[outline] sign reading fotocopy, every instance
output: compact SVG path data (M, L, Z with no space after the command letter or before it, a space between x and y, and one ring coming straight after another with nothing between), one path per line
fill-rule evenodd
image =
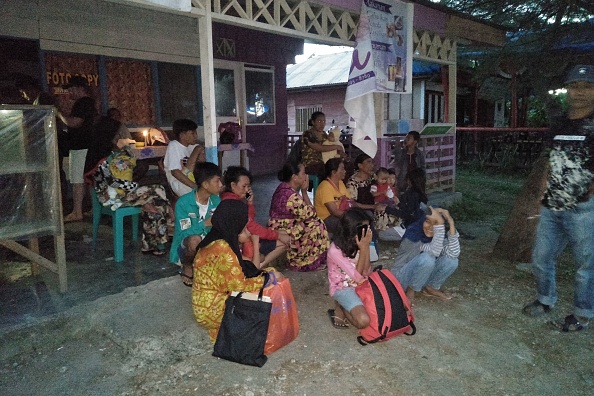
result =
M363 151L374 158L377 151L377 133L374 106L373 93L412 93L412 39L413 5L396 0L364 0L362 4L356 39L356 45L353 53L344 105L351 118L355 121L353 137L353 143Z

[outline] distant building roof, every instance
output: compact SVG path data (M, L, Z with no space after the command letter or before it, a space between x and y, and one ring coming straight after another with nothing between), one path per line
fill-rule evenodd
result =
M313 87L339 85L346 84L348 80L348 76L351 63L352 54L352 50L348 51L325 55L314 56L304 62L292 65L288 65L286 71L287 89L293 89ZM431 75L440 71L440 65L422 61L413 61L413 76L416 77Z

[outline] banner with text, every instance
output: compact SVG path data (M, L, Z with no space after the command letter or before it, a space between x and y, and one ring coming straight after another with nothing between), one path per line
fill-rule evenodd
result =
M397 0L363 0L349 75L344 107L354 121L353 143L372 158L377 154L377 129L375 117L373 93L412 93L412 49L413 5Z

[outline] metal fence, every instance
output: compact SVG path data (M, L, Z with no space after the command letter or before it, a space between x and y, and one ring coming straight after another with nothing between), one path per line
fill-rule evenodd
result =
M477 127L457 127L457 160L461 163L467 163L478 161L487 165L499 167L510 167L529 168L538 157L544 146L544 139L549 130L548 128L499 128Z

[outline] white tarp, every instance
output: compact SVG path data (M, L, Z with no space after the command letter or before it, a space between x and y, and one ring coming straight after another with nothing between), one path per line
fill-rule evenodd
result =
M377 129L375 118L373 92L388 93L412 93L412 39L413 5L397 0L363 0L356 39L356 45L353 53L344 106L350 116L354 121L353 143L372 158L377 154Z

